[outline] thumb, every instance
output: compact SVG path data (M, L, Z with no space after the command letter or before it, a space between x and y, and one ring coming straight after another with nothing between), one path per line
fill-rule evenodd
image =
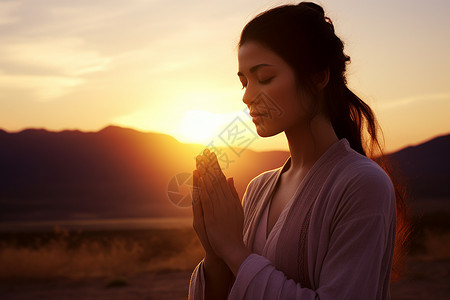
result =
M234 185L234 180L231 176L231 178L228 178L227 181L229 187L233 195L238 199L239 199L239 196Z

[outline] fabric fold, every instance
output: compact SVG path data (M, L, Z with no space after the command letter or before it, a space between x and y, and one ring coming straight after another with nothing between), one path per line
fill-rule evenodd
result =
M243 197L244 218L243 239L246 246L254 252L254 248L259 249L264 245L262 253L252 253L241 265L227 299L268 299L272 300L291 299L363 299L374 300L389 299L389 285L395 236L395 192L389 177L375 162L353 150L346 139L341 139L330 147L316 162L302 181L293 197L283 210L267 239L261 243L261 235L255 235L266 222L267 214L266 207L272 196L281 174L290 165L290 156L281 167L261 173L249 183ZM204 280L201 262L193 272L190 284L190 299L204 299Z

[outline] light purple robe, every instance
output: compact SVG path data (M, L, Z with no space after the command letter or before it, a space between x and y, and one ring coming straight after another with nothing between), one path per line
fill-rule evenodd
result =
M282 167L264 172L253 179L248 185L243 198L244 216L244 242L252 252L241 265L229 293L228 299L372 299L389 299L389 286L396 227L395 192L390 178L375 162L353 150L346 139L341 139L330 147L318 160L305 177L277 220L266 241L267 208L281 173L290 165L290 157ZM195 300L204 299L205 281L202 260L192 273L189 291L189 299Z

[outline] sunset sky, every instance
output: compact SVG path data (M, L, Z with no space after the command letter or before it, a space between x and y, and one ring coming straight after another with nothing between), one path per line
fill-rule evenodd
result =
M29 127L53 130L78 129L85 131L96 131L110 124L170 134L182 142L198 142L207 143L213 140L238 116L254 130L254 125L244 111L243 94L237 75L237 44L241 29L250 19L263 10L282 4L298 2L253 0L203 1L124 0L68 1L54 0L0 1L0 128L9 131L18 131ZM450 0L414 1L375 1L341 0L336 1L318 1L332 20L338 34L345 41L346 51L352 60L348 70L348 86L374 109L385 136L387 151L393 151L405 146L422 142L450 130ZM258 138L250 147L257 150L288 149L283 133L271 138Z

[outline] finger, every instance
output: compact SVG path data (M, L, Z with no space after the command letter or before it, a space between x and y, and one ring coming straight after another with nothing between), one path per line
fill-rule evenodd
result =
M192 205L193 211L193 218L194 228L198 225L200 225L203 221L203 212L200 199L196 201L194 201Z
M213 151L209 156L210 164L211 167L216 174L220 177L226 178L221 168L216 155Z
M217 185L218 182L211 170L208 170L203 173L201 177L206 189L206 191L210 197L210 200L215 201L219 200L219 197L223 197L223 194L220 186Z
M192 208L193 206L193 226L196 233L198 237L201 242L203 247L206 252L212 252L211 246L210 246L206 231L206 226L205 226L203 209L201 203L202 202L198 199L197 201L193 203ZM199 179L197 174L197 178L196 180L199 185ZM197 187L199 192L200 187Z
M207 176L212 180L210 181L214 181L216 180L216 176L213 171L211 167L210 168L210 163L209 158L205 155L200 155L198 159L199 160L198 169L203 177Z
M195 169L193 172L193 199L192 203L194 218L194 220L198 220L200 215L201 217L203 213L201 210L201 205L199 197L200 197L199 191L198 180L199 179L198 172L197 173Z
M206 148L202 151L204 152L200 155L201 157L201 161L203 164L205 168L207 168L209 164L209 158L210 150L207 148Z
M205 162L203 165L199 166L199 168L202 178L204 178L205 187L210 197L211 201L217 201L211 204L213 206L218 205L218 201L224 199L227 192L224 187L226 187L225 177L224 175L221 183L217 174L216 174L211 166L211 162L212 160L208 157L212 157L213 152L212 154L209 150L204 152L208 154L202 155L201 160ZM215 153L213 156L215 157Z
M205 149L203 153L203 157L206 168L213 168L214 161L213 160L213 156L215 156L215 154L214 152L210 152L209 149Z
M201 203L199 200L199 193L198 188L199 190L198 183L198 175L194 170L193 175L193 199L192 203L193 215L193 226L197 233L200 228L201 230L201 224L203 221L203 213L201 205Z
M216 180L214 178L215 176L213 172L212 173L212 168L210 166L210 161L207 155L201 155L201 166L204 167L204 173L206 173L212 180ZM204 176L204 174L201 175Z
M197 155L196 159L197 167L200 165L203 165L206 169L209 164L209 156L211 152L210 152L208 148L205 148L202 154Z
M200 175L199 174L198 170L194 170L193 173L193 177L192 196L192 205L198 204L196 203L199 202L199 191L198 180Z
M234 180L233 178L229 178L227 181L229 187L231 192L235 198L239 200L240 202L240 199L236 189L234 185Z
M204 167L203 157L202 155L198 155L196 158L196 167L198 170L199 166L203 165Z
M200 158L200 159L203 163L200 164L198 168L202 177L207 178L209 179L211 183L215 183L217 180L216 175L211 167L207 157L204 155L203 154ZM210 196L214 196L215 195L211 193Z
M215 153L211 153L210 156L211 163L212 167L211 167L214 173L215 177L218 181L219 188L220 188L223 195L227 196L227 197L232 195L227 184L226 177L222 171L216 156Z
M200 177L205 177L209 174L207 174L208 171L205 164L203 162L204 158L202 156L200 159L200 162L197 168L198 172L200 176L198 177L202 178Z
M211 200L207 191L207 190L203 176L199 178L200 196L200 200L201 206L203 210L203 214L209 214L213 216L214 218L214 210L212 205Z

